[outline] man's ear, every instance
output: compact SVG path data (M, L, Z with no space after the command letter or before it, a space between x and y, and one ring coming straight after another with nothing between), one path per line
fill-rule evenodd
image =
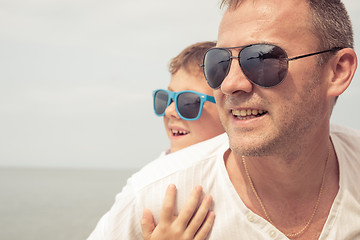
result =
M357 58L356 54L353 49L349 48L345 48L338 51L336 55L330 60L330 67L332 72L332 76L328 83L329 84L328 89L328 97L335 97L341 95L347 88L350 84L355 73L357 66Z

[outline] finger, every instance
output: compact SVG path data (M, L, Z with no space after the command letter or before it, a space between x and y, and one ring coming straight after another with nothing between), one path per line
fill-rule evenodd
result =
M191 218L194 214L195 213L202 194L202 187L200 186L195 186L185 204L183 208L180 212L178 217L176 220L176 222L185 228L188 224Z
M144 240L149 240L151 237L151 235L155 228L155 225L152 213L151 214L150 210L145 208L143 211L143 215L141 220L142 234Z
M160 216L160 220L161 222L168 221L172 221L174 214L175 203L176 193L176 186L172 184L168 186L164 199Z
M212 198L210 195L206 195L201 203L201 204L188 225L188 226L186 230L190 232L186 234L192 234L193 237L195 234L207 219L208 213L210 209L212 202Z
M215 215L213 211L209 211L204 222L198 231L193 239L196 240L204 240L208 235L214 223L215 217Z

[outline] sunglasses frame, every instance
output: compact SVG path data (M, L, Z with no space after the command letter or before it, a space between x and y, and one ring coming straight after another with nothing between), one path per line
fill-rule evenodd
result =
M330 49L311 53L297 56L289 58L286 51L278 45L265 43L257 43L253 44L250 44L241 46L222 48L212 48L207 50L204 55L203 59L203 63L199 66L203 68L204 75L208 83L211 88L216 89L220 88L222 83L225 79L229 72L231 67L231 60L234 59L238 59L238 62L240 67L242 71L245 76L251 83L263 88L271 88L276 86L280 84L286 77L288 71L289 65L289 61L291 61L316 55L325 53L330 52L338 51L344 48L342 47L334 47ZM243 50L249 47L253 46L257 46L258 45L263 45L276 47L282 50L285 56L286 64L286 73L285 73L283 78L276 84L272 86L263 86L257 83L256 83L248 77L245 73L242 65L240 62L240 55ZM229 65L228 65L226 73L223 80L222 80L220 85L217 87L211 87L210 83L206 77L205 70L205 58L208 52L214 50L214 49L223 50L224 50L229 53ZM237 48L241 48L241 49L238 54L238 56L233 56L231 51L229 50L234 49L239 49Z
M215 98L212 96L207 95L202 93L190 90L175 92L163 89L158 89L153 91L153 105L154 111L157 116L164 116L166 111L166 110L172 102L174 102L176 111L179 117L182 119L189 121L194 121L200 118L201 114L202 114L203 106L206 101L213 103L215 103ZM178 98L181 93L192 93L197 95L200 99L200 105L198 113L196 117L194 118L187 118L182 115L179 111L178 106ZM156 94L160 91L163 91L167 93L168 97L167 104L163 113L159 115L156 111L155 104L155 98Z

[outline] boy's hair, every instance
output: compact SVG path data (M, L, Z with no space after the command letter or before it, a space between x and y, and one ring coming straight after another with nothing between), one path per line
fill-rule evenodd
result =
M178 70L183 69L189 73L202 73L202 70L200 66L202 63L205 52L209 49L215 47L216 43L217 42L208 41L204 42L201 42L191 45L186 48L170 61L169 67L169 71L173 76Z

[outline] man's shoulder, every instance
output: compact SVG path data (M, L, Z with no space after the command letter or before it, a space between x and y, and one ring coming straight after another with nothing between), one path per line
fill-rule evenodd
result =
M344 145L357 147L360 151L360 130L355 129L339 125L333 124L332 124L330 129L331 137L334 138L335 138Z
M331 137L336 153L339 162L340 172L347 172L346 176L350 174L350 175L358 178L360 177L360 131L355 129L350 128L337 125L331 125Z
M127 187L131 187L133 191L138 191L167 177L187 171L203 164L211 164L215 162L218 156L224 152L228 147L228 138L225 133L189 147L167 155L164 155L150 162L137 172L128 180Z

